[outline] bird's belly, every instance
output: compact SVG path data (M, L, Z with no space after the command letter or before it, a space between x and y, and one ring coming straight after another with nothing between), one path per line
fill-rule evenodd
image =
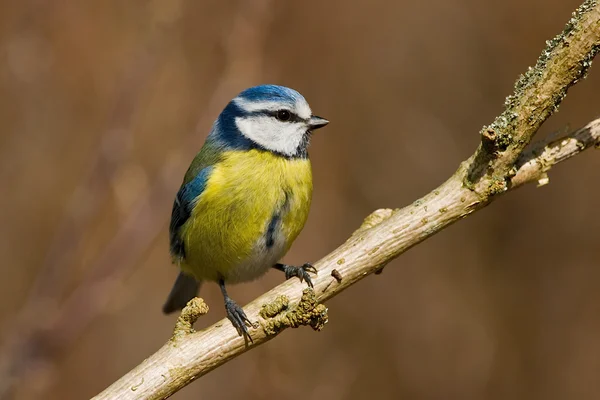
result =
M198 199L190 218L183 227L183 237L185 249L185 258L181 266L183 270L193 275L199 280L224 280L232 283L252 280L261 276L284 256L304 225L307 218L311 200L312 186L309 160L284 160L269 154L261 154L261 163L249 162L247 154L242 160L230 160L217 167L208 181L205 191Z
M243 282L253 280L263 275L284 256L289 247L286 239L283 234L280 234L280 239L270 247L265 246L264 240L258 240L252 253L238 264L226 271L225 281L233 283Z

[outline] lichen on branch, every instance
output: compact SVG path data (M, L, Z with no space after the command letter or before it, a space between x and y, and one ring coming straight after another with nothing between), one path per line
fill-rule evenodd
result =
M176 322L171 340L175 343L178 339L195 332L192 325L197 321L199 317L208 313L209 309L208 305L200 298L196 297L191 299L183 309Z
M467 186L490 195L501 193L506 190L510 179L516 172L514 165L523 150L540 127L558 108L571 86L586 76L592 61L600 49L600 12L597 0L587 0L575 11L562 32L547 42L534 67L530 67L515 83L514 93L508 96L505 101L505 109L490 125L484 126L480 133L481 143L474 156L466 180Z
M311 326L315 331L320 331L328 321L327 309L324 305L319 303L313 289L305 288L299 303L291 307L289 299L285 296L278 296L273 301L263 305L259 313L262 318L261 325L266 335L270 336L275 335L287 328L296 328L303 325Z

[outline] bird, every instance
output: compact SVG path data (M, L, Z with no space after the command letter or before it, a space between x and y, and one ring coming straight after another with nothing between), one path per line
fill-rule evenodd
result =
M202 147L191 163L174 200L169 229L170 251L172 262L180 267L180 271L163 307L163 312L167 314L183 309L190 300L198 295L201 282L217 282L223 296L227 316L241 337L250 338L247 325L253 326L244 311L228 294L226 285L252 281L273 268L284 272L286 280L295 277L313 287L310 275L318 273L312 264L306 262L301 267L279 263L303 228L307 219L312 199L312 169L307 150L313 132L327 125L329 121L313 114L305 98L297 91L283 86L267 84L249 88L241 92L227 104L215 121Z

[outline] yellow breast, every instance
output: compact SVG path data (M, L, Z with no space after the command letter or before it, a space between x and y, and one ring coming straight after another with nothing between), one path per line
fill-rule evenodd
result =
M186 256L181 268L201 280L246 281L260 276L285 254L302 229L308 216L312 193L312 177L310 161L306 159L288 159L260 150L226 152L222 161L215 165L203 192L198 198L190 218L184 225L182 231Z

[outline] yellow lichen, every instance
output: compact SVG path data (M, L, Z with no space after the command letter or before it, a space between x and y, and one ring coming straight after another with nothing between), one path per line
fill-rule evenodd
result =
M300 301L297 305L290 307L289 302L285 296L280 296L273 302L269 304L263 305L260 314L265 320L261 324L266 335L275 335L288 327L295 328L303 325L307 325L318 331L322 329L327 322L327 308L323 305L318 303L314 290L310 288L304 290Z
M276 298L272 303L263 304L259 313L260 316L265 319L271 318L275 316L288 308L289 304L289 300L287 296L281 295Z
M209 309L208 305L200 298L196 297L191 299L183 309L176 323L171 340L174 342L179 338L194 332L193 325L199 317L208 313Z

